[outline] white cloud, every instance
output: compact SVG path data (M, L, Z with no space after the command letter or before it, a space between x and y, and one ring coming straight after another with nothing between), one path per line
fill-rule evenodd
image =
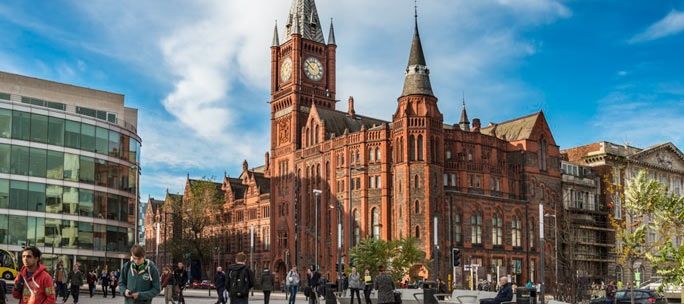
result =
M173 117L171 121L155 111L154 104L142 109L139 128L143 141L143 168L203 168L207 170L229 167L238 168L242 158L250 158L255 163L261 163L270 138L268 131L268 91L270 87L270 45L274 18L279 20L281 41L285 40L283 23L292 1L274 0L232 1L217 0L187 1L178 0L160 1L121 0L117 1L80 1L72 3L97 35L74 42L86 50L113 58L164 84L151 90L163 89L161 104ZM448 1L426 2L419 7L421 35L432 73L433 87L447 116L456 117L462 90L471 101L470 109L483 112L495 109L498 116L502 108L513 113L519 105L542 98L540 94L522 82L505 76L505 72L518 65L523 58L544 50L539 44L522 38L523 31L572 15L570 10L558 0L488 0L484 1ZM353 94L357 99L357 113L376 116L389 121L400 92L413 29L413 2L390 0L367 1L363 0L333 1L318 0L317 4L326 37L329 17L334 17L338 44L338 100ZM50 34L51 27L30 22L27 27ZM245 117L244 110L249 108L260 116ZM255 99L245 100L244 91L249 91ZM255 123L261 127L245 129L245 125ZM344 101L338 108L346 109Z
M647 29L631 38L628 42L632 43L637 43L650 41L673 35L677 34L684 31L684 12L673 10L662 19L648 27Z
M667 84L655 85L642 84L638 85L624 85L600 100L598 104L599 106L594 124L601 137L619 143L627 142L634 145L644 147L664 142L673 142L680 147L684 142L684 136L681 131L684 127L684 92L681 84Z

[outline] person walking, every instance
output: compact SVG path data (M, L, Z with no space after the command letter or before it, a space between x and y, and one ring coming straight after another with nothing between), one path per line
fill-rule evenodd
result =
M79 299L80 292L80 288L84 282L84 274L80 270L80 265L81 264L77 263L73 265L73 270L69 273L67 281L69 285L69 290L74 300L74 303L78 303ZM68 294L64 301L65 303L68 296Z
M91 298L93 297L96 286L97 276L95 272L96 271L91 271L86 274L86 279L88 286L90 299Z
M371 292L373 288L373 282L372 277L369 270L367 268L364 272L363 282L364 284L364 297L366 304L372 304L370 297Z
M245 264L247 257L244 253L241 252L236 255L236 263L228 266L227 285L231 304L248 304L249 298L249 291L254 287L254 274L250 268Z
M226 304L225 294L226 282L226 277L225 273L222 268L221 266L217 267L215 276L214 280L214 284L218 294L218 300L216 304Z
M608 285L606 285L605 289L606 303L609 304L615 303L616 293L617 290L615 285L614 281L611 280Z
M264 304L269 304L271 291L273 290L274 284L274 275L270 270L267 265L263 270L261 274L261 286L264 296Z
M105 298L107 298L110 282L110 278L109 273L106 268L101 272L100 277L100 282L104 297Z
M155 264L150 260L145 258L145 250L141 245L135 244L130 248L131 258L121 267L120 276L119 289L125 299L124 304L151 304L153 299L161 292L160 276L159 271Z
M378 297L377 304L389 304L395 302L394 293L395 287L394 282L389 274L385 272L385 267L380 264L379 269L380 274L376 278L374 282L375 289L378 291Z
M165 266L162 273L160 280L160 287L164 289L163 290L165 300L164 304L168 304L169 302L174 303L173 298L173 291L174 287L173 280L173 275L170 268L171 267Z
M288 273L286 277L286 283L289 295L288 299L288 303L290 304L294 304L296 299L296 296L300 282L300 277L297 271L297 267L293 266Z
M351 272L349 276L349 285L351 300L351 304L355 303L354 302L354 296L355 294L358 301L358 304L361 304L360 294L360 290L364 288L364 284L362 283L361 276L358 272L356 268L357 267L352 267Z
M116 294L116 288L119 284L119 275L118 271L115 270L110 273L110 285L112 296L112 298L115 298Z
M308 298L309 304L318 304L318 287L320 282L321 276L319 272L316 269L315 265L311 265L307 272L308 286L309 290Z
M188 280L188 275L182 262L177 263L177 267L174 271L174 280L178 289L178 303L181 304L179 303L185 304L185 300L183 295L183 291Z
M67 276L62 262L58 262L57 267L55 271L54 277L56 289L56 295L62 297L63 301L66 301L67 293L66 286Z
M7 299L6 295L7 293L7 288L6 283L4 280L0 280L0 304L5 304L7 303Z
M52 278L44 266L40 262L41 253L39 249L34 246L23 248L22 255L22 261L24 265L15 279L14 284L15 287L12 294L15 299L19 299L19 304L31 304L35 303L48 304L56 304L56 296Z

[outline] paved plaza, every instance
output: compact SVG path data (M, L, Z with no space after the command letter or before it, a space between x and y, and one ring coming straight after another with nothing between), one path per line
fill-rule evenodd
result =
M207 291L208 290L188 290L189 296L186 297L186 304L214 304L217 300L216 293L213 289L209 298ZM122 304L125 298L118 296L114 298L109 297L105 299L101 294L97 294L91 299L87 293L81 293L81 297L79 299L79 304ZM281 292L275 292L271 294L270 303L275 304L284 304L288 302L285 299L285 294ZM255 303L263 303L263 294L259 291L255 291L253 296L250 297L250 302ZM159 296L153 300L152 304L164 304L164 297ZM305 297L300 294L297 298L297 303L303 304L307 303ZM8 303L13 304L17 304L18 300L12 298L11 295L8 295ZM73 304L73 299L71 298L65 303L70 304ZM57 304L62 303L61 299L58 299Z

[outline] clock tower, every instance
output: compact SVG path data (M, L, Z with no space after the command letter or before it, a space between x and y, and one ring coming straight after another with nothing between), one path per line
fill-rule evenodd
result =
M285 34L281 43L277 23L274 29L273 40L271 48L271 146L269 174L271 178L271 193L276 194L271 197L271 210L278 210L283 214L296 215L296 201L298 186L294 181L295 167L295 152L302 147L302 130L313 105L320 108L335 110L336 74L336 45L334 31L331 19L327 43L324 39L323 31L314 0L293 0L286 19ZM273 258L286 260L296 258L291 254L296 252L296 228L271 216L271 236L273 240L278 240L274 252L289 252L289 255L276 254ZM290 260L285 263L289 264L295 261Z

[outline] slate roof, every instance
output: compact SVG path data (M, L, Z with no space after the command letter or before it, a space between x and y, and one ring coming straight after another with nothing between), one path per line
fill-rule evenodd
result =
M405 80L401 96L414 95L423 95L434 96L431 86L429 75L429 70L427 66L418 29L417 18L415 22L414 34L407 67L405 75Z
M542 114L542 112L538 112L529 115L492 125L481 129L481 133L487 135L494 136L500 139L508 141L515 141L529 139L537 121Z
M294 0L289 13L286 26L286 39L290 39L292 34L300 34L302 38L312 40L321 43L325 43L320 21L314 0Z
M356 132L360 131L362 125L369 129L375 125L376 127L381 125L384 123L389 125L389 122L374 118L359 115L355 115L354 119L345 112L330 110L322 108L317 108L318 115L325 123L326 138L333 133L336 137L344 134L345 129L348 129L350 133Z
M149 198L148 201L147 208L152 208L151 210L152 214L156 214L158 209L164 204L164 201L162 200L157 200L153 198Z
M230 186L235 198L237 199L241 199L243 198L247 188L247 186L243 184L241 179L237 178L226 177L227 180L229 185Z

